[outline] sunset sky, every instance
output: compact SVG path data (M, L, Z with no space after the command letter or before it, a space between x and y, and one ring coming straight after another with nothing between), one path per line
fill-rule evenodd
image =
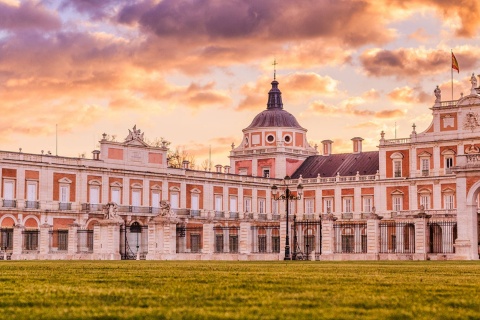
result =
M471 73L480 73L480 2L476 0L455 1L435 0L371 0L359 1L325 0L165 0L161 1L67 0L20 1L0 0L0 150L35 153L55 151L55 131L58 124L58 155L75 157L84 152L89 158L104 132L122 141L135 124L151 140L162 137L196 155L197 164L206 159L211 145L213 163L226 165L231 143L240 144L243 130L248 126L255 115L266 108L267 96L273 76L273 60L277 60L277 75L285 109L295 115L300 124L308 130L308 140L314 144L326 139L334 140L333 153L351 152L351 137L359 136L365 139L364 150L375 150L382 130L386 132L386 139L396 137L408 137L415 122L418 132L425 130L431 121L431 107L435 99L433 91L437 84L442 88L442 100L451 100L451 48L458 60L460 72L454 72L454 99L469 93Z

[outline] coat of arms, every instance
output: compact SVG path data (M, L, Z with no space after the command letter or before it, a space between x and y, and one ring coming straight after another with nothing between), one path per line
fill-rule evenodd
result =
M478 114L473 112L468 112L466 115L464 123L464 129L469 129L473 131L473 130L479 126L480 126Z

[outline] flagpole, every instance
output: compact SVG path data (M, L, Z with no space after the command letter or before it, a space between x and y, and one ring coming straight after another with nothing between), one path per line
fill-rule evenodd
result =
M451 99L453 102L453 67L449 68L451 69ZM453 49L451 49L451 57L453 57Z

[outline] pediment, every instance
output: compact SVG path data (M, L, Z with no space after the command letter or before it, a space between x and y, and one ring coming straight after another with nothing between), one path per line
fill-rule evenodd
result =
M161 186L160 186L157 184L153 185L152 185L150 189L155 190L161 190Z
M73 181L65 177L62 178L57 181L60 183L71 184L72 182Z
M462 98L458 101L457 106L465 106L480 105L480 96L477 94L472 94Z
M131 140L125 142L124 145L127 146L138 146L146 147L150 146L143 141L138 138L135 139Z
M95 180L91 180L87 183L90 185L97 185L97 186L101 185L101 182L99 180L93 179Z
M392 159L403 159L404 157L404 155L403 154L399 152L397 152L393 153L390 157Z
M116 181L116 182L111 183L110 186L113 187L121 187L123 186L122 183Z

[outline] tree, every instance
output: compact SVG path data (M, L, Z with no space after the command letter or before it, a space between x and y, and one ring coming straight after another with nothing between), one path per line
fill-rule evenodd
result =
M196 160L195 156L186 151L184 146L180 147L176 147L174 152L170 150L167 154L167 163L169 167L176 168L182 168L183 164L183 160L184 162L186 160L190 162L190 168L195 168L195 162Z
M168 148L171 144L171 142L162 137L159 138L157 137L152 140L148 139L145 139L145 143L146 143L151 146L156 147L166 147Z

